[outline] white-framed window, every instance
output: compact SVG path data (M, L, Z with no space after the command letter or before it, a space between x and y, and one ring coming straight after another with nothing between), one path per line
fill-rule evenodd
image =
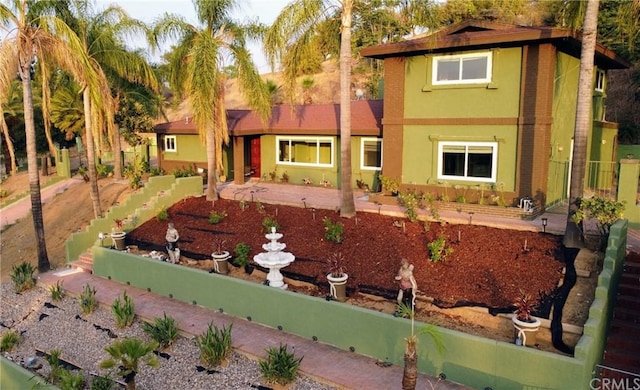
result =
M175 152L177 151L177 147L176 136L165 136L164 139L164 150L167 152Z
M433 58L432 79L432 85L438 85L467 84L480 83L487 83L491 82L492 70L492 52L484 52L480 53L475 53L455 55L439 56Z
M360 158L361 164L360 168L363 170L380 170L382 167L382 138L361 138L361 152Z
M496 182L497 168L498 145L497 142L473 142L443 141L438 143L438 179L449 180L461 180L481 182Z
M595 87L595 91L602 92L604 92L605 86L605 72L602 70L597 70L596 72Z
M283 136L276 136L276 148L277 164L288 165L331 167L334 165L334 139L331 137L315 137L293 136L289 137Z

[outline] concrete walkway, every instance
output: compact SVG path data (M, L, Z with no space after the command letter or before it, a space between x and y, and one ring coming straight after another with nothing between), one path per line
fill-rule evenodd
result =
M0 210L0 231L2 231L6 226L14 224L16 221L25 217L31 212L31 197L28 195L23 198L1 209ZM83 182L83 180L79 178L72 178L68 179L64 179L49 186L41 188L41 202L44 204L48 202L56 196L72 186Z

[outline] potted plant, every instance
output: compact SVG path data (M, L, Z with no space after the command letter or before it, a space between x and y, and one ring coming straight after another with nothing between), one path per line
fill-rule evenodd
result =
M537 318L531 315L531 313L537 305L537 301L533 299L532 295L522 290L514 303L516 309L512 318L514 329L514 336L516 345L531 346L535 346L537 332L542 322Z
M337 252L331 255L327 261L328 265L328 272L327 277L330 287L330 294L326 299L334 299L342 302L346 300L346 286L348 275L346 272L345 259L342 253Z
M242 266L246 274L251 274L253 270L253 266L249 264L249 256L251 249L249 245L243 242L236 244L235 251L235 262L238 266Z
M114 226L112 229L111 237L113 241L114 246L116 250L126 250L125 240L126 234L124 231L124 220L117 218L114 221Z
M398 196L400 187L400 183L399 183L398 179L390 177L391 176L380 175L379 178L383 191L390 193L393 196Z
M226 241L221 239L214 240L214 252L212 253L212 257L214 261L214 269L211 271L224 275L228 274L228 260L230 257L230 253L222 248Z

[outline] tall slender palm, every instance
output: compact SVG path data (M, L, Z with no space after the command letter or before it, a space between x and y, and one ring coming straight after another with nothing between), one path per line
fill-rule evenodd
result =
M210 200L219 199L216 187L216 173L222 169L222 144L229 141L226 113L224 103L225 61L228 57L233 60L238 70L238 78L242 93L249 105L260 113L263 119L268 118L270 107L270 97L266 84L262 81L246 47L246 40L251 37L251 29L234 21L231 17L231 13L236 6L236 0L192 0L200 26L190 24L178 16L167 14L156 24L155 29L160 43L168 39L175 39L178 43L169 57L170 83L179 95L188 98L195 125L206 146L208 175L206 197Z
M11 170L10 171L14 176L17 172L17 166L14 145L9 130L5 117L5 113L11 116L23 115L23 110L22 97L20 92L21 84L13 81L6 90L0 90L0 124L10 157ZM19 108L18 106L18 98L21 103Z
M32 86L32 77L37 61L53 61L63 68L69 70L79 81L89 84L95 82L95 74L83 73L82 69L88 62L82 53L78 53L79 42L70 35L68 26L59 19L47 14L46 6L51 3L43 1L11 0L8 5L0 4L0 27L5 35L0 47L0 91L6 91L17 74L22 83L29 185L34 227L37 244L37 252L38 270L43 271L50 269L50 265L46 247L37 161ZM65 37L64 41L58 37Z
M139 83L157 89L157 83L154 72L145 60L139 53L127 51L122 39L129 34L146 34L147 30L144 24L129 17L122 8L112 5L97 13L92 10L92 3L88 0L66 0L66 18L82 44L84 55L90 59L91 70L98 76L99 83L98 88L103 92L97 100L89 87L83 89L83 98L86 132L87 165L91 186L91 195L95 218L100 217L102 213L99 197L95 159L96 149L102 150L102 129L106 126L109 137L115 145L119 145L119 136L114 123L114 114L116 106L110 91L110 77L119 77L134 83ZM121 177L121 156L117 150L114 173L116 177Z
M563 242L565 246L574 248L583 246L581 230L573 218L579 207L577 203L583 195L584 187L584 181L587 153L587 139L592 119L591 115L593 74L595 49L597 34L597 24L599 0L588 0L586 7L582 37L582 49L581 54L574 136L573 158L571 168L571 174L569 204L566 227Z
M305 53L310 53L309 45L315 42L313 38L320 23L334 16L337 9L341 18L340 30L340 152L341 193L340 216L349 218L356 214L352 179L351 152L351 64L352 60L351 37L351 27L353 18L354 0L294 0L286 6L277 17L264 38L264 50L273 67L277 60L288 60L282 64L290 92L304 62Z

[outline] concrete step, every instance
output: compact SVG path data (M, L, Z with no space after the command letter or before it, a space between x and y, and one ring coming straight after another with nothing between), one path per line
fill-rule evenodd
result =
M622 348L607 348L604 353L604 360L605 364L610 366L617 367L621 366L628 367L636 367L640 367L640 353L636 350L632 350L624 347Z
M621 295L617 297L616 303L616 307L618 307L635 310L640 310L640 296Z
M79 256L78 261L79 262L80 262L88 264L93 264L93 259L91 251L90 250L88 251L83 253Z
M617 306L614 311L613 318L632 323L640 324L640 310L636 310Z
M627 337L640 337L640 324L615 318L611 322L611 327L609 333L610 335L615 334L621 334Z
M89 273L93 274L93 264L78 260L79 261L72 262L68 265L72 268L81 270L82 272Z
M629 284L627 280L622 281L621 279L621 282L618 287L618 295L640 296L640 282L636 283L630 283Z
M623 273L627 274L631 274L640 276L640 262L635 262L627 260L625 260L625 262L623 266Z
M608 336L606 344L606 349L623 349L625 348L634 351L640 351L640 338L628 337L627 335L618 333L619 334L612 334Z

